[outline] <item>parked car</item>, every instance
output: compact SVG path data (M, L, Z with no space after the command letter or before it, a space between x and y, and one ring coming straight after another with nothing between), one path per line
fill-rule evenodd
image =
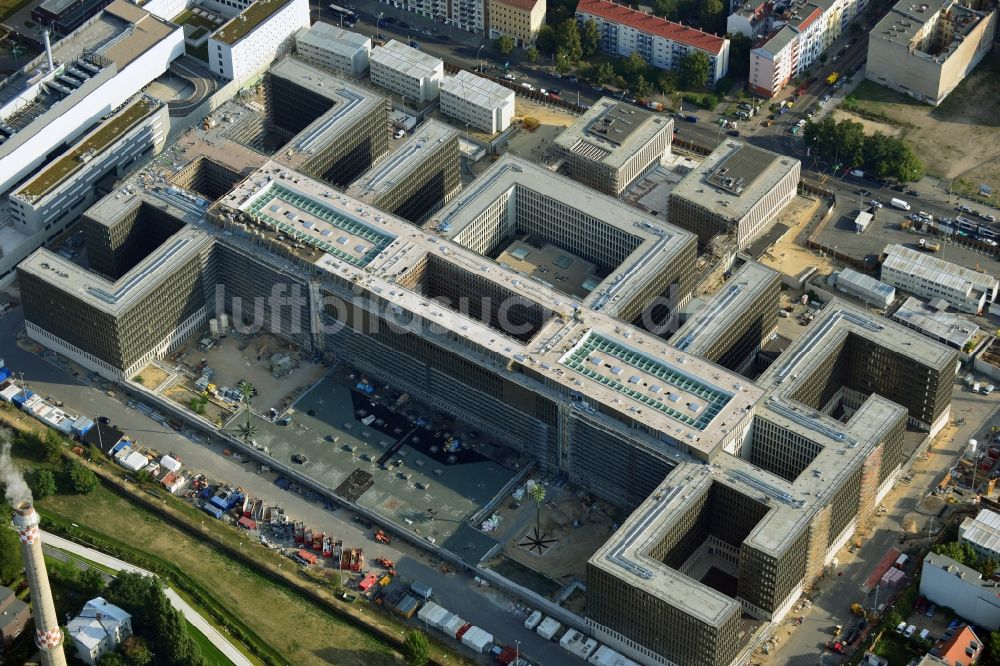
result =
M916 190L908 189L910 190L906 190L906 194L910 196L916 197L920 196L919 192L915 191Z
M405 134L405 130L401 129L397 129L394 134L394 139L398 139L402 138Z
M983 219L985 219L990 222L996 222L997 220L996 216L995 216L991 214L983 215Z
M307 457L301 453L297 453L292 455L292 461L298 464L303 464L307 462Z
M871 192L867 190L863 189L861 189L856 191L856 192L859 196L866 197L871 196Z
M927 616L926 617L930 618L934 617L936 610L936 604L932 603L928 608L925 614Z
M878 200L874 200L874 199L869 202L869 203L873 208L879 209L883 208L883 203Z

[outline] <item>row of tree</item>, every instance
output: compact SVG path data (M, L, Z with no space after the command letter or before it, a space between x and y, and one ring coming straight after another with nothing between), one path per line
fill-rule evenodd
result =
M829 114L818 122L808 122L804 129L805 141L818 159L848 168L863 168L866 172L879 178L893 179L902 182L919 181L925 173L925 167L907 143L897 138L878 132L866 134L861 123L845 119L836 122Z

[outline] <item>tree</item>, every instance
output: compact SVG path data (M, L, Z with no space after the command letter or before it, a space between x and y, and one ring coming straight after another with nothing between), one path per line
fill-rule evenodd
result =
M571 59L569 55L564 49L561 48L557 50L555 57L555 66L558 72L562 74L568 73L572 68Z
M528 62L533 63L537 61L539 57L539 50L533 46L528 48L525 52L525 58Z
M69 474L70 480L74 491L79 494L89 494L95 490L99 485L99 481L96 475L90 470L77 463L72 463Z
M652 7L655 15L675 22L679 17L679 6L677 0L654 0Z
M702 29L709 32L719 32L719 23L724 20L724 8L722 0L702 0L700 4L699 15Z
M584 24L584 28L581 37L581 43L583 56L588 57L592 56L598 52L600 48L601 34L600 30L597 25L595 20L589 19Z
M116 652L105 652L98 661L98 666L128 666L124 658Z
M48 429L42 442L43 459L48 463L55 464L59 462L62 456L63 442L62 438L54 430Z
M647 68L647 63L638 53L632 52L625 58L619 61L619 72L634 90L634 85L638 78L644 74Z
M645 78L641 73L634 83L632 89L636 96L641 99L646 99L653 93L653 87Z
M17 532L11 529L7 529L5 524L0 530L0 585L9 585L19 576L23 567L20 552L20 540ZM6 522L12 514L10 506L0 500L0 515L4 516Z
M405 640L405 655L406 663L410 666L424 666L429 659L429 644L427 639L423 632L417 629L412 629L406 633Z
M35 469L28 479L28 483L33 495L34 499L40 500L50 496L57 492L56 478L50 469Z
M514 51L516 45L512 37L508 35L502 35L494 41L494 48L502 55L507 56Z
M189 634L187 625L180 613L172 607L164 592L161 579L130 572L121 572L107 588L104 596L109 602L122 608L133 616L133 625L137 634L150 644L157 646L156 663L171 666L193 665L200 666L203 662L197 646Z
M594 71L593 78L594 82L600 85L605 85L612 81L615 76L614 68L610 63L605 61L598 64Z
M981 660L982 663L987 664L993 664L1000 663L1000 631L995 631L990 633L987 643L985 653L986 651L985 659Z
M122 654L131 666L146 666L153 662L153 654L145 640L139 636L133 635L127 638L122 642L120 650Z
M679 68L679 75L682 86L686 89L703 87L707 84L710 68L710 64L707 56L701 51L693 51L687 55L681 60Z
M974 567L978 560L977 554L968 543L950 542L933 545L931 550L936 553L950 558L961 564Z
M991 558L984 558L980 563L979 570L986 579L992 578L998 567L997 561Z
M753 40L748 36L741 33L731 33L726 36L730 41L730 52L729 61L730 65L728 75L740 79L746 78L749 73L750 53L753 46Z
M100 595L106 586L106 582L103 574L98 570L94 568L88 568L80 572L78 579L78 584L88 597L94 597Z
M583 56L583 52L580 33L577 22L574 18L569 18L562 23L559 27L558 34L558 48L564 51L568 57L570 61L574 62L578 60Z
M677 91L677 77L675 73L670 71L665 71L660 73L657 79L657 87L660 93L664 95L669 95Z
M536 534L540 537L541 533L540 524L540 508L546 497L546 492L544 487L538 482L534 483L529 491L529 495L536 504Z
M543 25L539 31L536 40L536 45L538 50L543 53L550 55L554 54L558 44L558 37L555 30L549 25Z

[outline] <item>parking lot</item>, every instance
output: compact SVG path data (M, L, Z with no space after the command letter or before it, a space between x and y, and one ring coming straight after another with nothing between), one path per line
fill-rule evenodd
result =
M290 410L274 421L254 416L257 427L255 438L259 448L265 448L270 456L285 463L293 462L293 456L300 456L302 472L324 486L332 488L416 534L465 558L481 557L495 542L463 527L470 516L491 499L515 475L514 466L525 463L508 449L468 439L473 433L451 433L428 412L408 402L404 410L395 411L386 405L388 393L383 386L367 393L361 376L337 368L304 394ZM504 457L505 467L483 453ZM245 415L235 416L231 423L240 423Z

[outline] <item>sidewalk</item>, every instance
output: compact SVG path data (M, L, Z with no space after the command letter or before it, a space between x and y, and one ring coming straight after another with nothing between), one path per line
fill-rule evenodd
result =
M168 587L164 592L174 607L236 666L253 666L252 662L240 652L221 634L205 620L203 616ZM115 571L125 571L147 575L152 575L150 572L98 551L80 545L53 534L42 531L44 544L78 555Z

